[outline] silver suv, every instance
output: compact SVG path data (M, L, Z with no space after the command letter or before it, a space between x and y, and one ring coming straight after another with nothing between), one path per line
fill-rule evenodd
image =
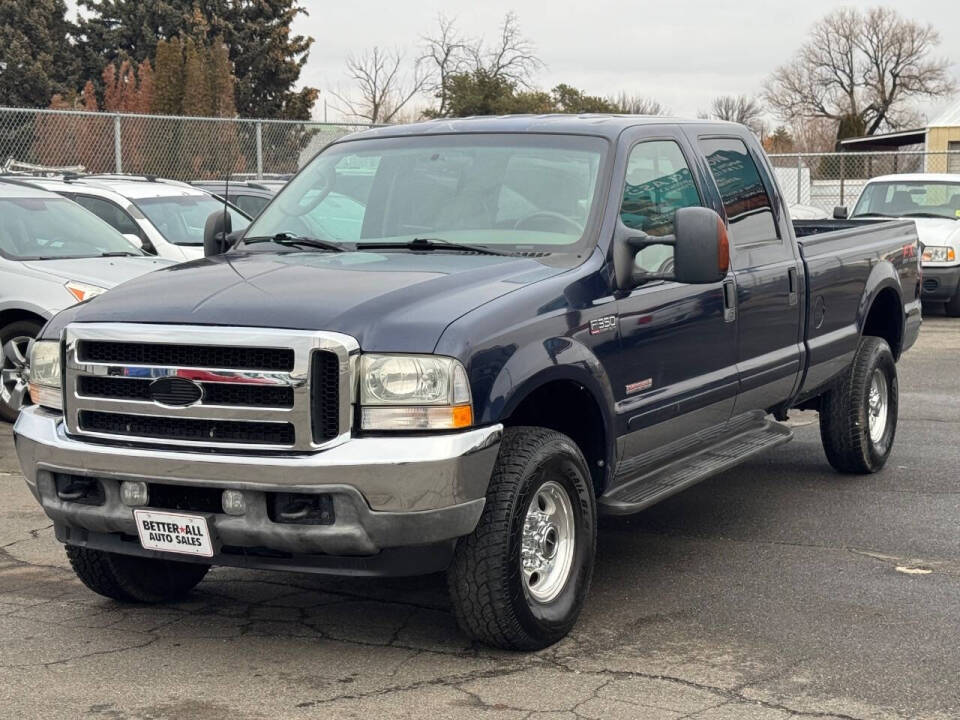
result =
M55 177L22 175L10 176L73 200L130 238L137 238L144 250L151 254L180 262L203 257L203 234L207 217L224 207L224 202L205 190L180 182L156 178L152 176L63 174ZM233 231L244 230L251 219L232 204L230 210Z
M89 299L120 283L159 268L171 265L171 261L145 256L144 252L107 224L72 201L26 184L0 179L0 329L2 352L0 394L0 419L13 422L27 390L24 374L27 346L50 317L69 306Z

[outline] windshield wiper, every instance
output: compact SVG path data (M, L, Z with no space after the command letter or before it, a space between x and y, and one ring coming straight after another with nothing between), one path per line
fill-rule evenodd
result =
M243 245L265 242L272 242L276 244L287 246L299 246L308 247L325 250L332 252L343 252L348 248L341 244L306 236L302 236L287 232L281 232L271 236L257 236L243 239Z
M865 213L859 213L851 215L850 219L858 218L873 217L877 217L892 218L896 216L878 212L869 212Z
M959 218L953 218L948 216L942 215L936 213L922 212L905 213L902 217L917 217L926 218L947 219L954 220Z
M112 251L108 252L100 253L100 257L115 257L132 256L136 257L142 255L137 253L129 251Z
M510 254L505 252L494 250L485 246L457 243L440 238L416 238L406 242L364 242L358 243L358 249L407 249L415 251L426 250L453 250L465 252L474 252L480 254L503 256Z

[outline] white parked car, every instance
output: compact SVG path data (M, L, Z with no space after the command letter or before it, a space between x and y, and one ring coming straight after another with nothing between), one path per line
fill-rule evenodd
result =
M69 306L90 300L110 288L138 276L174 264L169 261L144 255L142 250L93 214L67 199L25 183L0 180L0 420L14 421L26 391L25 369L28 345L50 317Z
M915 219L920 240L924 247L922 259L923 279L921 297L925 303L945 303L947 314L953 317L960 317L960 174L902 174L877 177L866 183L850 218L890 217Z
M812 220L829 219L830 215L825 211L818 207L813 206L796 204L789 206L789 213L792 220Z
M137 238L145 251L156 256L180 262L203 257L203 236L206 220L213 213L224 208L224 202L205 190L184 183L147 176L119 175L65 175L57 177L37 177L18 174L16 178L73 200L130 238ZM235 206L229 206L234 231L243 230L249 223L250 218Z

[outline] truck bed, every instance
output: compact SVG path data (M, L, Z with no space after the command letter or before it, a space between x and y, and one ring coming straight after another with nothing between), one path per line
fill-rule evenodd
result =
M798 240L809 236L837 232L862 227L866 225L873 225L892 222L890 220L870 218L859 220L839 219L793 220L794 233Z
M904 322L898 333L902 339L901 346L892 348L896 356L915 340L920 320L919 279L919 241L915 223L911 220L872 220L830 220L794 221L794 227L806 271L806 313L805 334L809 366L801 388L802 397L815 394L849 365L856 350L865 313L874 298L886 287L900 289L901 297L891 297L890 317L900 316Z

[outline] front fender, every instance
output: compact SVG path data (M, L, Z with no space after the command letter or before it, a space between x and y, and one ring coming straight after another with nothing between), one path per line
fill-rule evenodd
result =
M611 385L602 365L590 349L573 339L566 337L556 337L520 348L512 354L496 375L486 396L479 403L483 409L479 415L483 422L499 422L509 417L528 395L548 382L565 380L575 382L591 393L608 423L614 402Z
M49 309L29 300L18 298L13 298L0 301L0 314L10 311L27 312L42 318L46 322L59 310L55 309Z
M503 347L487 356L481 352L472 359L470 367L471 382L474 390L475 411L480 424L491 424L506 421L532 393L552 382L563 381L575 383L591 396L599 411L603 424L603 435L605 439L607 467L612 467L616 457L616 434L613 414L614 400L611 384L602 364L590 348L573 338L561 336L517 347Z

